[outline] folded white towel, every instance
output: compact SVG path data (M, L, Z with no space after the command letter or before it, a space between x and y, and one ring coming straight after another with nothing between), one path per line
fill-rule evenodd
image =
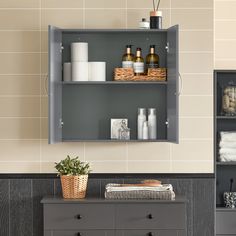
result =
M148 186L123 186L119 184L107 184L106 187L106 192L110 192L115 191L115 192L122 191L154 191L173 191L173 188L171 184L165 184L158 186L154 187Z
M236 154L222 154L219 156L219 160L222 162L225 162L236 161Z
M222 148L236 148L236 141L220 141L219 143L219 147Z
M221 140L221 141L225 142L223 141L232 141L230 142L235 141L236 143L236 132L222 132L224 131L220 132Z
M236 156L236 148L220 148L219 150L219 154L235 154Z

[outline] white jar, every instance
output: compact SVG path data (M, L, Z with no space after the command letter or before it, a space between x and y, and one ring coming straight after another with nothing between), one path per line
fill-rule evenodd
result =
M137 138L140 140L144 139L143 138L143 125L146 120L146 109L144 108L138 108L138 112L137 125Z
M157 137L157 124L156 109L154 108L149 108L148 111L148 123L149 135L149 139L156 139Z
M139 22L139 29L149 29L150 27L150 25L149 21L148 21L144 18L141 19L143 20Z

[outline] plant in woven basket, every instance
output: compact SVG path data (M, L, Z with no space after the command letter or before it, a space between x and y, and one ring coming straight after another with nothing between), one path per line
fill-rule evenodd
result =
M59 175L75 176L80 175L85 175L89 174L91 170L90 167L89 163L86 163L79 160L79 157L71 158L68 154L67 156L63 161L62 159L59 163L55 163L55 167Z
M87 185L88 179L88 175L91 171L90 166L89 164L84 162L80 161L78 157L72 158L68 155L65 159L60 161L59 163L55 163L55 167L61 180L63 197L66 198L84 198L86 194Z

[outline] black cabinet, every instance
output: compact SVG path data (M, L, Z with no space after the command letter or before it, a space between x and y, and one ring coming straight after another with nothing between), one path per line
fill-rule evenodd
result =
M49 25L49 143L68 141L115 141L110 139L110 118L128 118L129 126L131 129L131 141L141 141L137 139L137 111L139 107L152 107L157 109L157 140L148 140L146 141L166 142L178 142L178 102L179 98L178 83L179 72L178 45L178 25L165 30L94 30L60 29ZM117 82L113 81L113 69L121 66L121 58L126 44L130 44L142 48L144 56L148 53L149 45L155 44L160 58L160 66L167 68L167 82ZM89 48L89 61L106 61L106 81L102 82L62 82L62 66L64 62L70 61L70 43L79 41L88 42Z
M214 73L214 146L216 178L216 234L220 236L229 235L236 235L236 210L232 209L225 208L224 205L223 192L230 192L230 181L233 177L234 180L233 191L236 191L236 162L232 161L226 162L221 162L219 157L219 153L220 131L232 131L236 132L236 116L229 116L225 115L222 111L222 97L224 93L224 88L225 88L232 83L236 84L236 70L216 70Z
M94 235L105 236L187 236L186 215L186 199L177 196L176 200L172 201L154 200L116 200L94 199L71 200L58 198L45 198L42 200L44 211L44 236L96 236Z

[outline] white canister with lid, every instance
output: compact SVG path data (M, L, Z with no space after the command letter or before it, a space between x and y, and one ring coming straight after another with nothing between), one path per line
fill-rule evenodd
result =
M142 19L139 23L139 29L149 29L150 28L150 24L149 21L146 20L146 18L142 18Z

